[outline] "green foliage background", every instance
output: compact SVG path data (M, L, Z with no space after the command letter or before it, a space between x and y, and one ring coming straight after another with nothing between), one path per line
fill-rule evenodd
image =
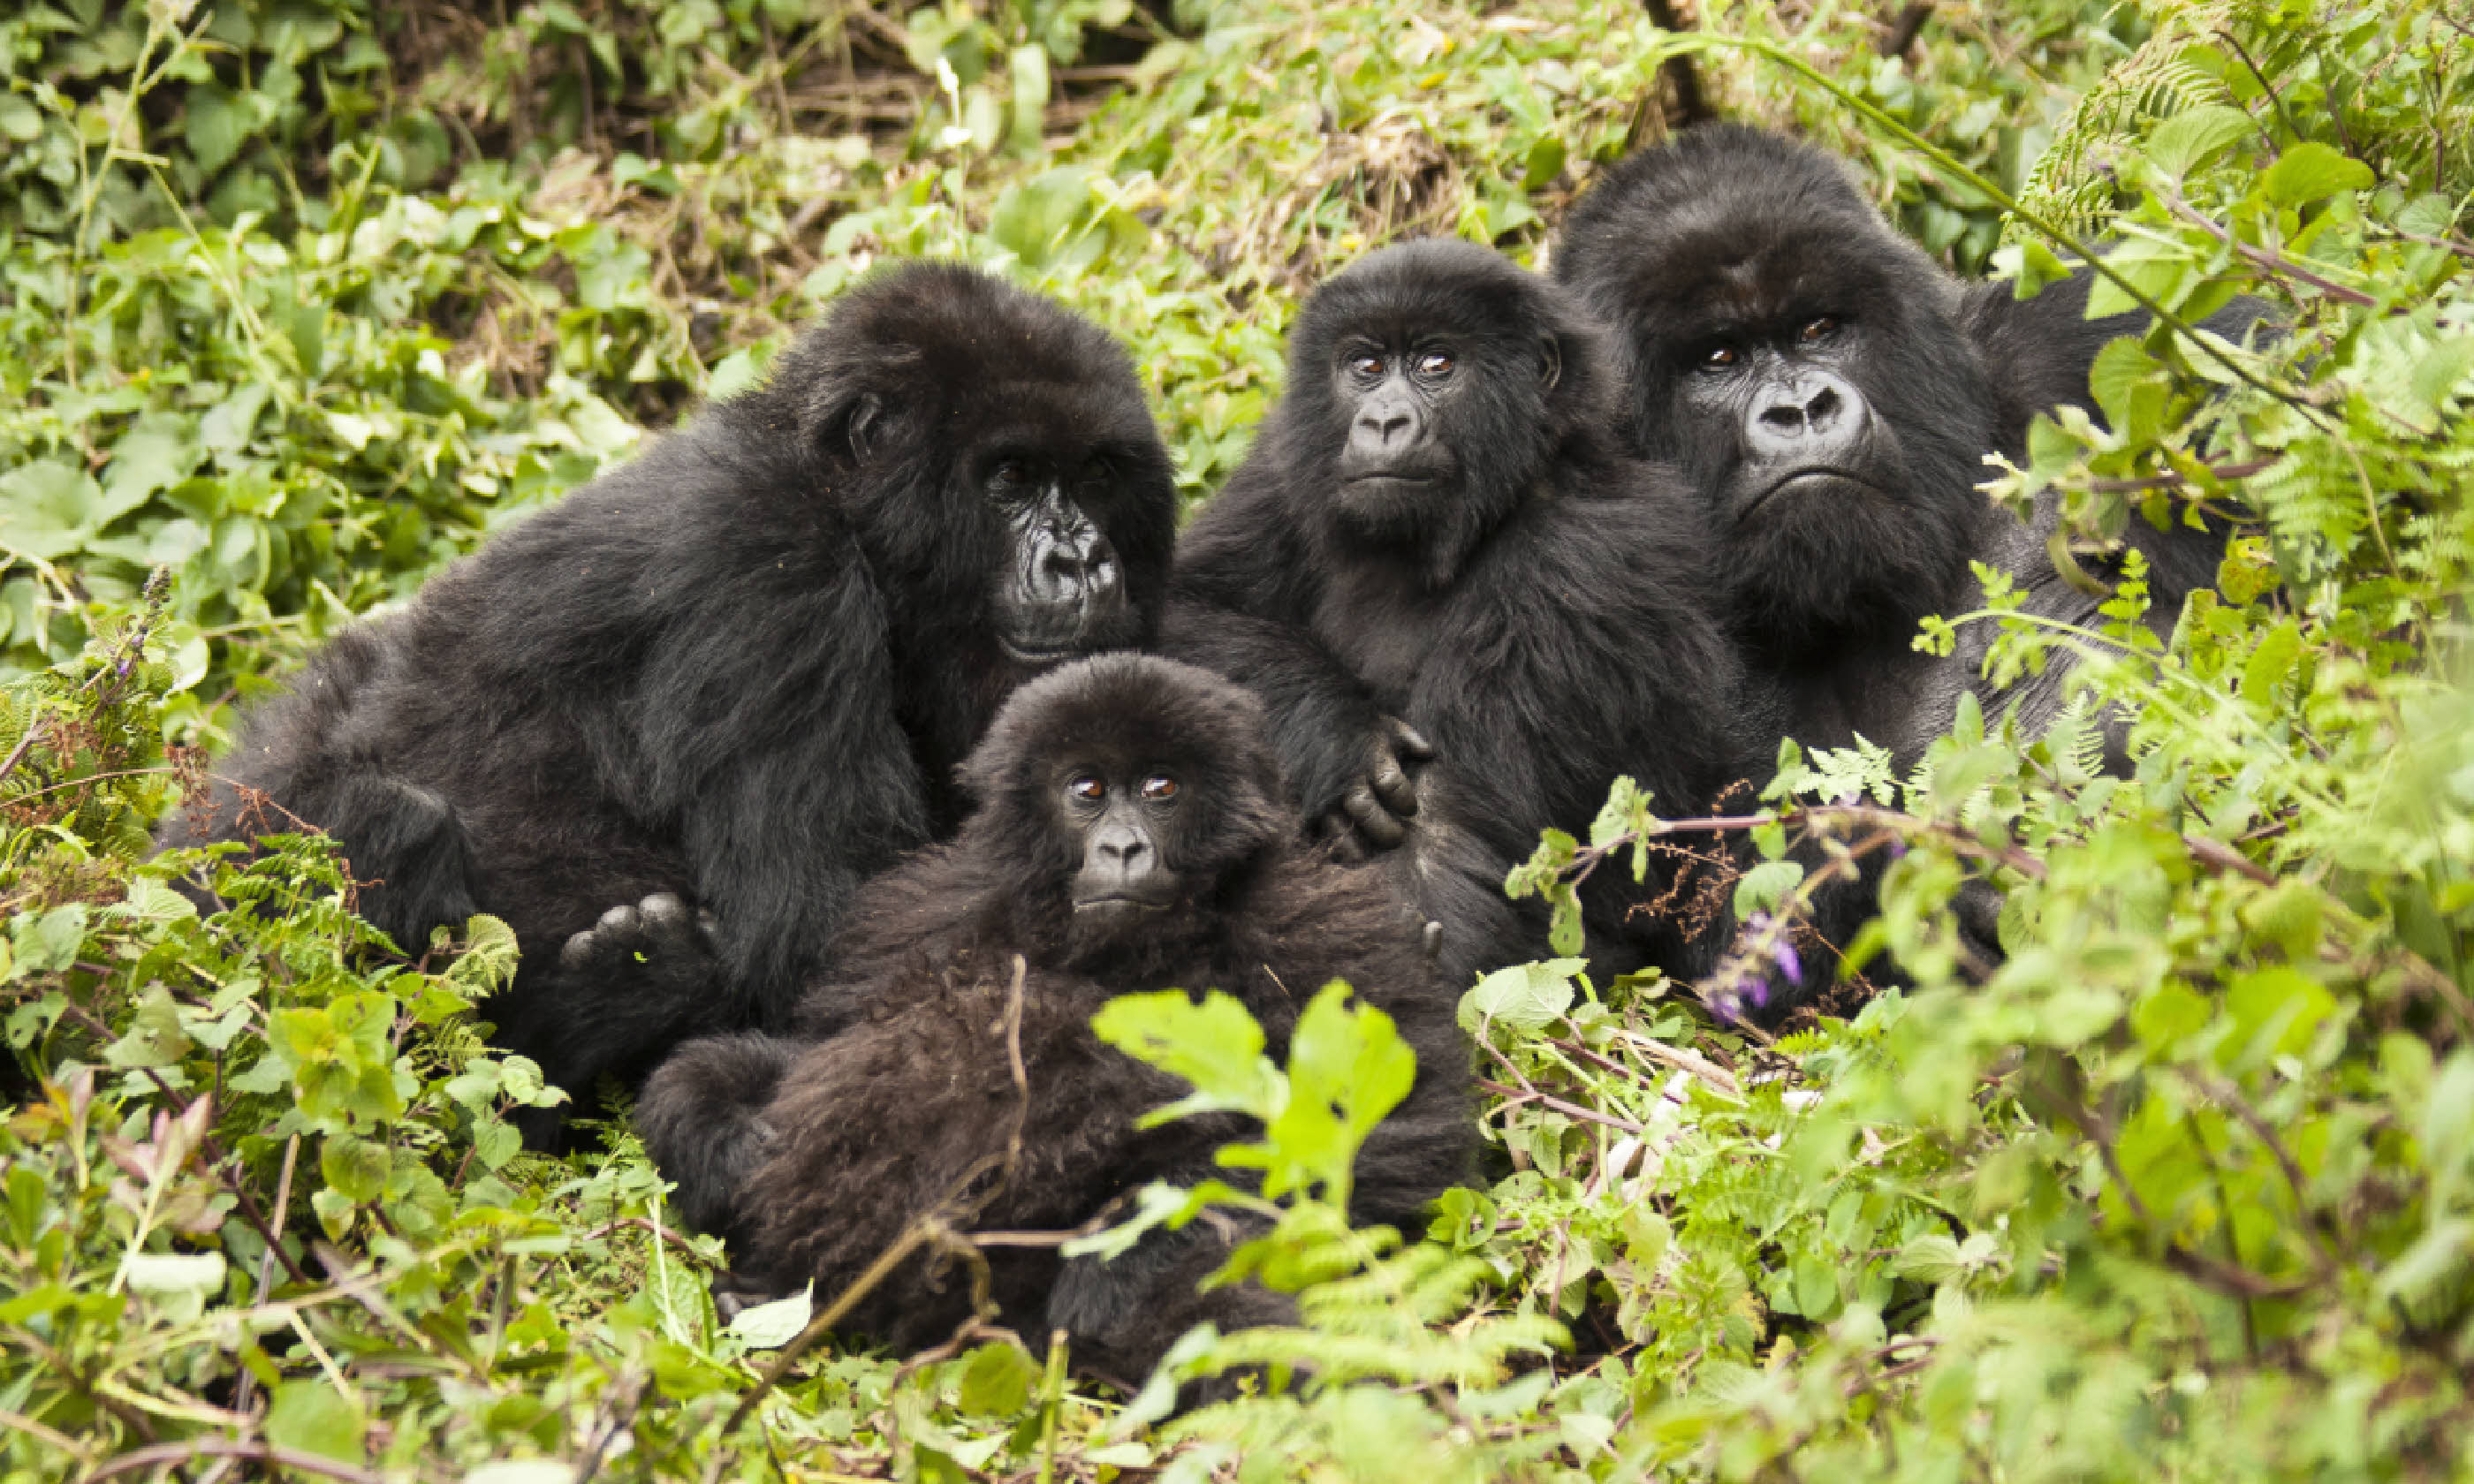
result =
M2474 705L2463 685L2469 294L2469 12L2441 0L1942 4L1904 56L1879 55L1885 16L1826 0L1708 5L1683 34L1621 6L1333 6L1039 0L879 11L814 0L36 1L0 18L0 986L15 1110L0 1139L0 1476L466 1479L959 1477L2474 1478ZM507 1113L559 1095L474 1033L512 953L497 923L396 956L350 914L350 887L315 839L252 864L142 863L146 829L269 674L712 395L750 381L782 340L877 257L937 252L991 264L1109 323L1132 344L1193 498L1225 478L1276 385L1286 318L1321 274L1400 234L1458 232L1531 259L1592 169L1666 128L1680 58L1717 112L1797 129L1856 159L1891 217L1956 269L2043 279L2097 240L2115 247L2103 306L2157 310L2158 328L2107 349L2093 385L2109 422L2049 421L1995 496L2059 495L2080 552L2197 502L2245 520L2218 585L2160 644L2134 574L2098 630L2054 633L1987 605L1997 668L2078 656L2086 699L2135 714L2136 777L2098 777L2085 734L2031 739L1970 713L1911 779L1865 754L1784 757L1738 904L1784 924L1822 872L1885 872L1880 928L1917 987L1768 1043L1652 985L1593 986L1555 960L1492 976L1464 1002L1510 1178L1447 1199L1429 1234L1349 1232L1329 1204L1362 1125L1398 1051L1379 1020L1330 1009L1283 1072L1198 1006L1124 1001L1110 1031L1268 1124L1249 1161L1291 1173L1247 1265L1301 1295L1299 1328L1191 1338L1174 1374L1255 1367L1247 1399L1168 1422L1166 1382L1132 1400L1074 1383L1047 1337L971 1332L923 1358L815 1349L767 1385L757 1335L717 1327L702 1289L717 1246L675 1232L633 1139L561 1162L519 1153ZM1542 893L1659 830L1654 802L1619 788L1604 816L1548 839L1517 885ZM2003 965L1972 962L1945 905L1971 875L2006 888ZM2184 331L2239 288L2275 302L2289 333L2246 350ZM193 867L288 910L199 918L162 882Z

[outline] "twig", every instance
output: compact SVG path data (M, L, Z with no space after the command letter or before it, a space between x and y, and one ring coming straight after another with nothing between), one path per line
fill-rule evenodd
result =
M1904 53L1914 42L1934 9L1933 0L1916 0L1904 7L1889 24L1885 34L1877 44L1877 54L1885 58L1897 57Z
M85 1484L113 1475L183 1463L201 1457L222 1457L259 1461L355 1484L386 1484L383 1476L358 1467L317 1455L262 1442L210 1438L200 1438L137 1449L96 1466L82 1476Z
M1666 121L1671 128L1681 128L1704 121L1713 116L1704 97L1690 55L1679 52L1661 61L1657 75L1672 88L1673 106ZM1678 13L1673 0L1644 0L1644 8L1655 25L1671 35L1690 31L1692 25Z
M2331 280L2294 263L2271 251L2237 240L2223 227L2204 215L2170 187L2163 187L2161 196L2175 214L2194 224L2235 251L2242 258L2264 271L2311 285L2331 299L2360 306L2377 307L2378 299Z
M301 1137L296 1133L288 1138L281 1167L271 1231L275 1244L279 1244L287 1212ZM252 1307L264 1304L271 1287L275 1247L273 1243L262 1253ZM244 1367L235 1391L234 1410L247 1412L254 1394L255 1375Z
M1483 1078L1474 1078L1475 1085L1516 1103L1534 1101L1567 1116L1600 1124L1637 1136L1647 1133L1645 1126L1636 1121L1595 1112L1536 1089L1522 1090Z

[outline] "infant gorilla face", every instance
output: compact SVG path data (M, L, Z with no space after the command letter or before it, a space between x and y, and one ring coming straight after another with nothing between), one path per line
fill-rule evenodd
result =
M1060 827L1081 841L1081 864L1072 882L1073 935L1079 944L1098 944L1134 930L1177 901L1186 882L1163 850L1163 842L1178 830L1187 792L1173 764L1128 766L1094 761L1068 764L1058 797Z

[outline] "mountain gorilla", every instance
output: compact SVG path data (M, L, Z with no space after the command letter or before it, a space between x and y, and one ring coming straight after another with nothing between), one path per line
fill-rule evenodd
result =
M1507 868L1531 854L1544 826L1579 829L1597 814L1616 775L1635 774L1669 817L1701 811L1747 769L1744 737L1760 734L1724 632L1695 598L1716 569L1694 500L1668 470L1628 458L1613 436L1615 388L1596 334L1552 284L1472 244L1429 240L1374 252L1323 285L1305 305L1291 341L1287 388L1244 465L1180 540L1163 647L1249 685L1264 700L1288 778L1307 815L1378 849L1406 840L1393 867L1442 933L1449 981L1540 950L1536 922L1516 920L1501 890ZM1595 873L1585 890L1585 917L1602 970L1653 963L1679 976L1699 972L1720 945L1701 874L1668 854L1644 889L1619 868Z
M437 576L406 610L340 635L284 695L251 717L206 831L167 825L164 844L241 838L271 828L246 788L338 838L363 886L361 910L400 946L418 953L434 927L490 911L513 924L523 954L517 984L490 1004L500 1042L579 1095L606 1071L633 1081L688 1033L778 1020L813 969L857 884L958 822L951 774L1012 687L1070 655L1146 642L1166 581L1176 507L1168 462L1127 356L1105 333L1057 307L959 266L914 264L858 288L786 353L767 386L715 404L683 429Z
M1972 559L2007 566L2028 590L2029 611L2087 623L2102 600L2064 584L2044 553L2054 514L2026 530L1977 491L1985 452L2022 453L2030 418L2061 401L2087 402L2089 366L2104 342L2146 328L2144 313L2086 322L2087 275L2020 302L2004 283L1963 288L1887 225L1827 154L1740 126L1703 126L1617 165L1574 206L1553 258L1554 274L1619 332L1628 386L1623 422L1640 452L1679 462L1709 508L1722 545L1734 626L1759 670L1787 695L1788 732L1808 746L1845 746L1858 731L1910 766L1947 725L1973 670L1917 655L1910 646L1921 617L1977 607ZM2224 535L2134 524L2125 539L2150 559L2154 621L2169 632L2185 591L2213 580ZM2038 730L2061 706L2063 666L2022 684L2023 720ZM2245 299L2207 323L2236 339L2259 312Z
M1628 383L1622 421L1638 452L1679 462L1715 523L1734 629L1759 680L1775 683L1786 706L1783 731L1808 747L1846 747L1857 733L1891 750L1903 773L1948 729L1959 692L1975 686L1991 711L2014 703L2028 732L2041 733L2065 705L2064 663L1999 694L1977 677L1993 630L1971 625L1952 660L1913 651L1920 618L1981 606L1970 562L1983 560L2019 579L2029 613L2093 627L2102 599L2065 583L2046 552L2057 511L2023 526L1977 492L1986 451L2021 454L2031 417L2062 401L2087 402L2091 362L2108 339L2145 330L2144 313L2087 323L2088 275L2020 302L2005 283L1962 287L1886 224L1826 154L1739 126L1703 126L1617 165L1574 206L1553 258L1554 274L1618 332ZM2186 592L2214 580L2223 531L2160 531L2135 520L2124 538L2150 561L2151 624L2169 634ZM1837 893L1823 906L1822 933L1838 944L1871 912L1869 886ZM2241 299L2206 323L2235 340L2260 317L2257 302ZM1977 893L1964 912L1981 946L1991 944L1993 900ZM2128 771L2119 720L2107 729L2114 768Z
M749 1034L691 1042L652 1077L636 1118L691 1222L727 1236L733 1267L725 1292L787 1293L813 1280L819 1304L840 1292L917 1218L938 1213L955 1229L1073 1229L1153 1179L1191 1184L1218 1174L1213 1152L1248 1131L1233 1113L1185 1118L1145 1130L1139 1117L1187 1091L1179 1080L1111 1049L1093 1033L1090 1017L1114 994L1171 987L1229 992L1257 1018L1278 1058L1310 996L1336 977L1390 1015L1419 1061L1412 1093L1360 1151L1352 1209L1357 1219L1402 1226L1470 1167L1476 1137L1455 1006L1419 944L1419 924L1373 873L1317 860L1304 847L1253 699L1205 672L1157 658L1111 654L1063 667L1015 693L964 770L979 807L950 845L933 848L863 889L830 971L810 990L798 1016L805 1045ZM1250 1284L1198 1295L1195 1284L1225 1259L1236 1225L1209 1218L1155 1234L1117 1260L1061 1259L1052 1247L991 1246L984 1255L1005 1322L1031 1333L1064 1328L1079 1366L1137 1381L1182 1330L1207 1317L1225 1328L1291 1318L1286 1300ZM910 1350L942 1338L970 1314L967 1285L951 1260L934 1251L907 1259L858 1306L846 1328Z

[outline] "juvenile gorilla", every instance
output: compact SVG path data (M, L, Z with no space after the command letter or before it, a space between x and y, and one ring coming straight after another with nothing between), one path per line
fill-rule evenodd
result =
M1734 627L1760 673L1783 686L1788 733L1808 746L1843 747L1858 731L1910 766L1947 724L1974 671L1912 652L1920 618L1977 607L1972 559L2003 564L2029 589L2029 610L2080 623L2103 601L2064 584L2043 553L2052 515L2025 530L1977 491L1986 451L2022 452L2030 418L2061 401L2087 402L2089 366L2106 340L2146 328L2144 314L2086 323L2086 276L2020 302L1999 282L1964 288L1885 223L1833 158L1803 145L1738 126L1703 126L1619 164L1574 207L1553 257L1554 273L1620 333L1628 387L1622 422L1638 450L1680 463L1710 511L1721 545ZM2125 539L2150 558L2155 621L2170 629L2185 591L2212 580L2223 536L2134 522ZM2024 720L2039 730L2062 703L2059 666L2023 687ZM2237 338L2259 309L2243 300L2208 323Z
M226 772L342 842L372 921L411 952L437 927L486 910L513 924L524 957L517 984L489 1007L501 1042L580 1095L605 1071L634 1080L687 1034L781 1020L814 969L858 883L958 822L951 775L1009 690L1066 656L1147 641L1165 587L1175 515L1169 464L1126 355L1105 333L1055 306L958 266L913 264L858 288L786 353L768 385L718 403L635 460L508 532L434 579L407 610L335 639L282 697L254 714ZM206 832L167 825L164 843L238 838L281 827L223 786ZM678 974L635 969L638 944L653 945Z
M934 848L864 889L831 971L810 991L798 1017L807 1044L745 1035L691 1043L655 1074L637 1112L649 1149L693 1222L729 1238L735 1288L780 1294L813 1280L818 1304L840 1292L918 1217L942 1209L958 1230L1069 1230L1152 1180L1192 1183L1217 1173L1212 1152L1248 1132L1232 1114L1187 1118L1144 1131L1137 1117L1184 1094L1181 1083L1102 1043L1090 1019L1111 995L1174 987L1232 993L1262 1024L1276 1059L1308 999L1334 977L1390 1015L1419 1060L1415 1089L1360 1152L1353 1212L1360 1220L1410 1226L1425 1203L1467 1173L1475 1147L1464 1045L1413 919L1375 876L1309 854L1250 697L1200 670L1160 658L1115 654L1079 662L1027 685L1009 701L965 772L980 805L951 845ZM984 1252L1005 1322L1029 1333L1066 1328L1079 1365L1137 1381L1176 1335L1205 1317L1226 1327L1282 1318L1287 1301L1254 1286L1197 1294L1196 1283L1225 1259L1235 1227L1208 1220L1152 1236L1118 1260L1060 1259L1053 1249L995 1245ZM910 1350L942 1338L971 1312L959 1266L925 1253L904 1261L854 1312L847 1328ZM1007 1030L1016 954L1025 964L1013 1047Z
M1375 252L1324 284L1306 304L1292 337L1287 386L1246 463L1181 539L1163 646L1251 687L1268 706L1275 744L1306 816L1378 849L1402 843L1392 867L1441 931L1449 981L1542 949L1538 922L1511 912L1501 882L1549 826L1580 830L1597 814L1616 775L1634 774L1668 817L1700 812L1746 770L1745 737L1762 734L1732 647L1698 594L1714 569L1697 503L1669 470L1627 456L1614 430L1616 388L1595 333L1552 284L1474 245L1430 240ZM1700 972L1722 941L1693 874L1666 855L1644 888L1619 868L1595 873L1584 891L1585 919L1602 969L1655 964L1683 976Z

